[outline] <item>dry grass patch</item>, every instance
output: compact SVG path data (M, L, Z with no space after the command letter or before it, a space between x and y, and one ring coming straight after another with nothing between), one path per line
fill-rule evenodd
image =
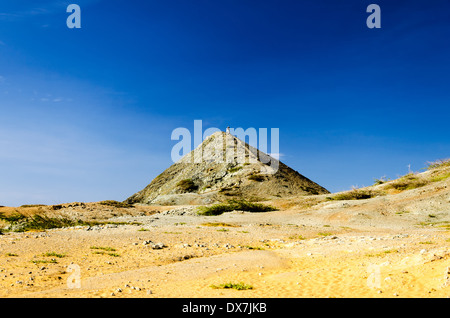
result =
M330 197L327 197L328 200L359 200L368 199L385 194L383 192L370 190L362 189L354 189L349 191L336 194Z
M240 225L227 223L221 222L206 222L201 224L202 226L219 227L240 227Z
M410 190L418 188L425 186L430 183L430 180L428 180L413 173L410 173L398 179L388 183L385 188L386 189L393 189L401 191Z
M439 159L433 162L428 162L427 170L439 169L443 168L450 167L450 158L445 158L447 159Z
M210 206L204 206L199 208L198 214L208 216L220 215L226 212L238 211L255 212L263 212L276 211L277 209L271 206L258 203L254 203L243 200L229 200L227 203L217 204Z
M218 285L211 285L210 287L214 289L228 289L243 290L249 290L253 289L253 286L246 284L242 282L236 283L228 282L230 283L226 283Z

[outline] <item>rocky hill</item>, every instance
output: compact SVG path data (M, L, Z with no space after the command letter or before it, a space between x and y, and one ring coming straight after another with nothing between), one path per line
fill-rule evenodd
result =
M216 132L205 139L202 144L155 178L147 187L128 198L125 202L131 204L139 203L146 204L176 205L181 204L206 204L225 201L231 199L242 199L256 201L293 196L329 193L326 189L298 173L281 162L251 146L230 134L223 132Z

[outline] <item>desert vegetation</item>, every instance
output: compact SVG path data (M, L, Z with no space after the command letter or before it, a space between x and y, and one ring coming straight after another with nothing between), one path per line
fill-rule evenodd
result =
M352 190L340 193L338 193L332 196L327 197L328 200L360 200L373 198L373 197L382 195L383 193L378 191L362 189L358 189L354 188Z
M385 189L393 189L401 191L407 190L411 190L417 188L422 187L428 184L430 180L427 180L413 173L410 173L400 178L390 182L386 185Z
M104 201L100 201L99 204L107 206L112 206L118 208L129 208L133 207L133 205L126 203L113 200L106 200Z
M263 212L276 211L277 209L271 206L258 203L249 202L244 200L230 200L226 203L217 204L210 206L204 206L200 207L198 213L201 215L218 215L222 214L226 212L236 211L257 212Z
M257 174L253 174L249 176L248 179L253 181L260 182L264 181L265 180L264 176Z
M225 283L217 285L211 285L211 288L218 289L226 289L245 290L249 290L253 289L253 286L246 284L242 282L236 283L228 282L230 283Z

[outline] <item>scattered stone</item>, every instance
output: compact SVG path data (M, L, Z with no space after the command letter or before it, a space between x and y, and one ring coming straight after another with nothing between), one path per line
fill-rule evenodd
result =
M164 245L166 244L160 243L154 243L156 244L152 244L151 247L151 248L155 250L158 249L162 249L168 246Z

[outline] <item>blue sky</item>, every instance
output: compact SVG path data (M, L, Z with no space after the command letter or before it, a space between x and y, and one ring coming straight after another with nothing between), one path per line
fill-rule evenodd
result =
M170 151L176 142L170 139L172 130L178 127L193 129L194 119L202 119L204 127L280 128L281 161L333 192L372 184L375 177L395 178L408 172L408 163L415 172L424 167L427 161L450 157L450 135L448 125L450 94L450 2L443 0L418 1L250 0L207 1L203 0L132 1L107 0L18 0L0 2L0 205L16 205L36 203L52 204L77 201L122 200L141 189L171 164ZM68 29L66 8L71 2L81 6L82 29ZM368 29L366 8L372 2L381 6L382 29Z

